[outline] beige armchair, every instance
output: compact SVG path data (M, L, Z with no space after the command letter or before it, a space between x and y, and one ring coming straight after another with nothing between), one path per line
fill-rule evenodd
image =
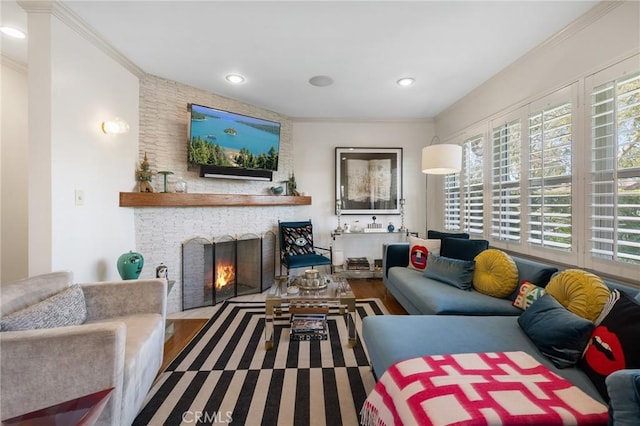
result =
M104 425L130 425L138 413L162 363L166 312L167 282L163 279L133 280L79 284L80 292L72 286L73 278L71 272L55 272L0 285L0 325L3 329L28 328L17 331L0 331L0 412L3 420L112 387L114 391L97 424ZM46 316L59 318L49 312L61 307L62 316L82 324L29 329L29 321L42 325L43 310ZM60 303L58 295L67 294L73 290L77 296L73 302ZM82 313L69 312L71 306ZM85 312L77 301L84 301Z

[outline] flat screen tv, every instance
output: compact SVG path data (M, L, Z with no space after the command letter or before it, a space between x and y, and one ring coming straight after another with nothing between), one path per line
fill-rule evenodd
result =
M188 134L188 160L191 165L200 166L200 175L204 177L218 177L232 179L263 180L272 180L273 171L277 171L278 165L280 134L281 123L276 122L195 104L188 104L189 117Z

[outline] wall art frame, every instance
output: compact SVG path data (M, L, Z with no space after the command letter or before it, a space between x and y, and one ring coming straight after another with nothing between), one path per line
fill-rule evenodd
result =
M377 148L335 147L335 178L336 214L338 214L338 205L342 215L349 214L386 214L393 215L400 214L400 199L402 199L402 182L403 148Z

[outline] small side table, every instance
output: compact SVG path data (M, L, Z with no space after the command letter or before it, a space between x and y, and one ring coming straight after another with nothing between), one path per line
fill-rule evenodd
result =
M110 388L92 394L86 395L76 399L65 402L2 421L2 425L35 426L54 426L58 425L79 426L90 426L94 424L102 412L108 401L112 393L114 388Z

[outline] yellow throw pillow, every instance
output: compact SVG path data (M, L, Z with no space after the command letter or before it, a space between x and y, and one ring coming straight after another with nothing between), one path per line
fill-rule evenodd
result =
M591 273L582 270L574 269L569 269L559 273L554 276L546 287L546 292L551 295L567 309L577 315L592 321L596 320L602 310L610 295L610 291L601 278Z
M483 251L474 258L476 264L473 277L473 287L479 292L494 297L503 298L508 296L513 293L518 284L518 271L517 266L511 257L506 253L500 250L494 249L488 249Z

